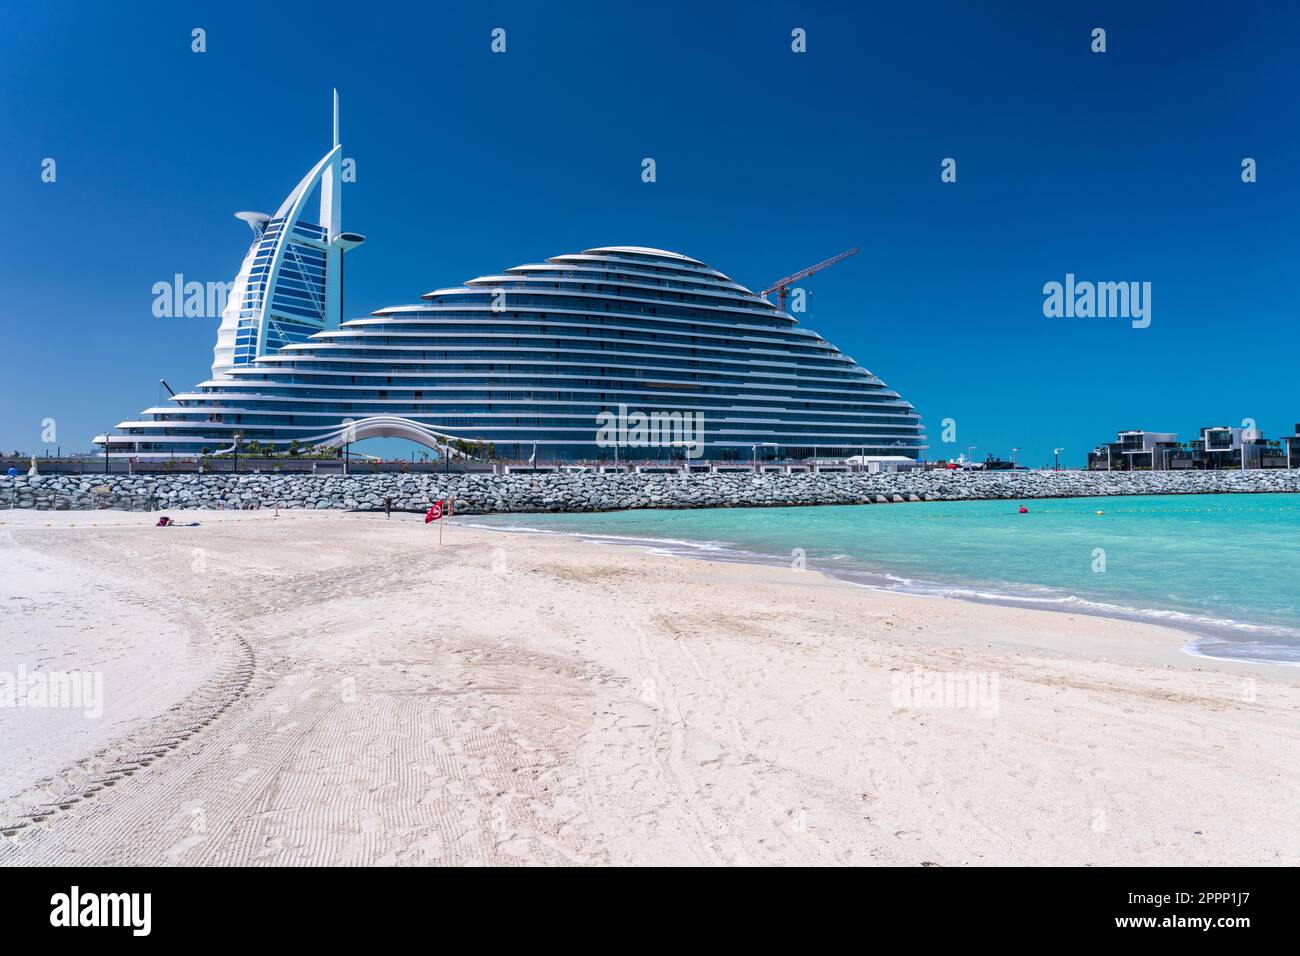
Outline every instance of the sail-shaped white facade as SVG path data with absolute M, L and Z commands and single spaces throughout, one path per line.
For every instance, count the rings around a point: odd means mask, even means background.
M 253 229 L 253 240 L 237 274 L 219 325 L 212 369 L 213 379 L 227 379 L 231 371 L 320 331 L 337 328 L 341 320 L 342 254 L 362 241 L 359 235 L 342 233 L 341 146 L 338 141 L 338 93 L 334 93 L 335 139 L 333 147 L 303 178 L 272 216 L 254 212 L 235 213 Z M 308 217 L 311 196 L 319 194 L 317 222 Z

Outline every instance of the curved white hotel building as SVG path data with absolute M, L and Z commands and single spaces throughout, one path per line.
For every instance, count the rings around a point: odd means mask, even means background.
M 497 455 L 543 461 L 612 459 L 616 450 L 598 439 L 601 414 L 687 414 L 702 427 L 703 457 L 715 460 L 748 459 L 758 445 L 761 457 L 918 456 L 926 445 L 915 409 L 874 375 L 788 314 L 710 266 L 676 252 L 630 246 L 602 246 L 519 266 L 427 293 L 417 303 L 383 308 L 367 316 L 342 320 L 344 254 L 364 239 L 341 229 L 341 161 L 336 110 L 335 144 L 273 214 L 238 213 L 255 231 L 219 324 L 211 378 L 95 439 L 115 453 L 152 457 L 228 450 L 237 439 L 278 448 L 341 443 L 378 436 L 403 437 L 436 447 L 453 438 L 494 444 Z M 680 459 L 686 449 L 661 445 L 617 448 L 620 459 Z M 319 222 L 309 221 L 309 200 L 319 194 Z

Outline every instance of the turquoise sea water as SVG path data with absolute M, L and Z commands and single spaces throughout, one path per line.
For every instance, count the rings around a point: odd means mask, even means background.
M 612 541 L 645 542 L 667 550 L 716 558 L 789 564 L 796 549 L 803 549 L 807 567 L 875 586 L 1172 623 L 1199 635 L 1189 650 L 1209 656 L 1300 663 L 1300 497 L 1289 495 L 1199 495 L 907 504 L 830 507 L 631 511 L 598 514 L 518 515 L 473 519 L 474 523 L 578 534 Z

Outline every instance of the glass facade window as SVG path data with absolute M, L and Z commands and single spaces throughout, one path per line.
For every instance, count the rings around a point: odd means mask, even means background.
M 613 458 L 612 450 L 596 444 L 602 412 L 701 414 L 706 459 L 747 461 L 755 444 L 769 445 L 768 456 L 885 454 L 918 457 L 926 446 L 923 426 L 914 408 L 867 370 L 772 304 L 703 263 L 669 252 L 628 247 L 599 248 L 521 266 L 428 294 L 417 304 L 396 306 L 325 329 L 328 261 L 322 226 L 272 219 L 257 240 L 246 293 L 249 316 L 235 335 L 235 365 L 227 375 L 176 397 L 167 414 L 119 428 L 143 443 L 165 432 L 167 449 L 180 452 L 222 447 L 236 428 L 264 445 L 334 441 L 346 419 L 401 418 L 439 436 L 493 442 L 499 451 L 536 444 L 548 460 Z M 682 448 L 619 448 L 622 460 L 681 458 Z M 264 296 L 270 296 L 264 331 L 257 318 Z

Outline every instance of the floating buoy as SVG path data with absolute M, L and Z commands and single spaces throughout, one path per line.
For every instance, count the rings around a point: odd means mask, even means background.
M 1100 510 L 1098 510 L 1094 513 L 1099 516 L 1104 514 L 1104 512 Z
M 1028 511 L 1027 507 L 1022 505 L 1019 509 L 1019 513 L 1022 514 L 1028 513 Z

